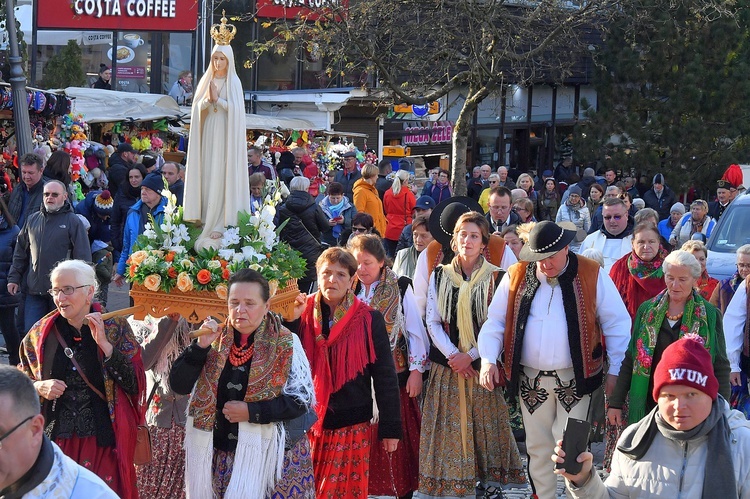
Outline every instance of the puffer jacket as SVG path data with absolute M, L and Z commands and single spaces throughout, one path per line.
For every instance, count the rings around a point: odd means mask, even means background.
M 692 221 L 692 213 L 686 213 L 675 226 L 669 238 L 669 242 L 676 248 L 680 248 L 685 242 L 691 239 Z M 708 240 L 717 222 L 709 216 L 707 214 L 703 223 L 701 232 Z
M 8 227 L 4 220 L 2 223 L 3 228 L 0 231 L 0 307 L 14 307 L 19 304 L 20 294 L 10 295 L 7 290 L 8 276 L 12 264 L 14 248 L 20 229 L 15 225 Z
M 383 202 L 384 211 L 386 212 L 387 226 L 384 238 L 395 241 L 399 241 L 398 240 L 405 226 L 410 225 L 412 221 L 412 212 L 416 204 L 416 199 L 414 195 L 407 186 L 403 186 L 399 194 L 394 194 L 393 189 L 386 190 Z
M 287 221 L 280 233 L 280 238 L 302 254 L 307 263 L 306 279 L 315 280 L 315 262 L 322 252 L 321 233 L 325 228 L 329 227 L 327 219 L 320 207 L 315 202 L 308 192 L 298 191 L 293 191 L 285 203 L 280 206 L 277 212 L 275 223 L 278 226 Z
M 45 295 L 51 287 L 49 273 L 59 261 L 70 259 L 78 259 L 88 262 L 92 260 L 91 249 L 86 230 L 67 200 L 59 211 L 51 213 L 43 206 L 39 212 L 30 215 L 19 234 L 13 256 L 13 262 L 8 278 L 9 283 L 21 284 L 22 277 L 26 274 L 27 293 L 37 295 Z
M 375 187 L 367 182 L 363 179 L 358 179 L 354 185 L 354 191 L 353 202 L 358 212 L 368 213 L 373 217 L 374 227 L 380 235 L 384 235 L 386 231 L 387 221 L 384 214 L 382 202 Z
M 577 488 L 566 481 L 569 497 L 577 499 L 593 499 L 638 497 L 639 499 L 662 498 L 701 498 L 702 492 L 705 463 L 710 458 L 707 454 L 706 436 L 689 441 L 685 447 L 676 441 L 666 438 L 658 431 L 653 442 L 640 461 L 634 461 L 616 449 L 612 462 L 612 471 L 606 482 L 602 482 L 598 474 L 594 472 L 588 482 Z M 740 499 L 750 499 L 750 422 L 746 420 L 742 413 L 730 409 L 726 401 L 717 398 L 717 403 L 722 403 L 730 428 L 730 450 L 733 460 L 734 474 Z M 628 434 L 636 429 L 632 424 L 626 429 L 621 438 L 627 438 Z
M 123 230 L 122 251 L 120 254 L 117 266 L 117 273 L 124 276 L 125 272 L 127 259 L 132 251 L 132 248 L 141 232 L 140 230 L 141 224 L 141 215 L 140 211 L 143 201 L 139 200 L 129 209 Z M 162 196 L 159 204 L 151 211 L 157 224 L 161 224 L 164 217 L 164 212 L 167 202 L 166 197 Z

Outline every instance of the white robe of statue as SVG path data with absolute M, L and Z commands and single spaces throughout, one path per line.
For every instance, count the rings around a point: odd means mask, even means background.
M 250 198 L 248 175 L 244 97 L 241 84 L 235 69 L 233 52 L 230 45 L 215 45 L 212 54 L 212 62 L 196 88 L 192 109 L 185 182 L 184 220 L 200 220 L 203 224 L 203 230 L 196 244 L 196 249 L 219 246 L 220 238 L 216 237 L 229 225 L 237 225 L 237 212 L 249 210 Z M 220 76 L 223 72 L 223 62 L 216 62 L 215 54 L 223 54 L 226 59 L 226 76 Z M 212 81 L 219 96 L 215 103 L 210 101 L 210 87 Z

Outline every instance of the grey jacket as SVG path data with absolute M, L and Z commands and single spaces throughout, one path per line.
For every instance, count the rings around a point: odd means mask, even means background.
M 580 499 L 629 498 L 636 497 L 640 499 L 661 498 L 701 498 L 706 460 L 710 458 L 707 454 L 706 436 L 687 442 L 686 447 L 657 433 L 652 444 L 642 459 L 635 461 L 616 450 L 612 462 L 612 472 L 604 483 L 597 473 L 593 472 L 590 479 L 581 487 L 573 487 L 570 482 L 566 481 L 569 497 Z M 731 451 L 739 499 L 750 499 L 750 422 L 745 419 L 742 413 L 730 409 L 727 403 L 723 401 L 725 414 L 731 431 L 730 439 Z M 627 432 L 634 431 L 635 426 L 631 425 L 625 431 L 621 438 L 625 438 Z
M 92 260 L 90 245 L 86 230 L 78 217 L 73 211 L 71 206 L 67 200 L 59 211 L 50 214 L 43 205 L 41 210 L 29 216 L 19 235 L 14 252 L 12 264 L 8 279 L 9 283 L 21 284 L 22 278 L 26 276 L 27 293 L 37 295 L 46 294 L 51 286 L 49 274 L 58 262 L 69 259 L 79 259 L 88 262 Z
M 178 395 L 166 386 L 163 380 L 160 380 L 146 413 L 146 418 L 148 426 L 155 426 L 163 428 L 170 428 L 173 424 L 185 427 L 189 395 Z M 147 397 L 150 395 L 157 380 L 154 369 L 162 356 L 166 354 L 165 349 L 170 343 L 176 333 L 177 322 L 164 317 L 158 324 L 158 332 L 143 343 L 141 352 L 147 379 Z

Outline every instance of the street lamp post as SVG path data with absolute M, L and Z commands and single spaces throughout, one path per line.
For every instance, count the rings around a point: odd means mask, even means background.
M 6 27 L 9 39 L 10 55 L 9 59 L 10 69 L 10 79 L 13 101 L 13 110 L 17 148 L 19 158 L 25 154 L 33 151 L 26 90 L 26 78 L 23 71 L 18 41 L 14 10 L 14 0 L 5 0 L 6 10 Z

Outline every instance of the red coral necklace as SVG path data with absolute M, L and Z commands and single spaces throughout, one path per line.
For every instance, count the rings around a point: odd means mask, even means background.
M 233 343 L 230 350 L 229 357 L 229 361 L 233 366 L 238 367 L 245 364 L 252 358 L 254 351 L 254 343 L 243 347 L 239 347 L 234 343 Z

